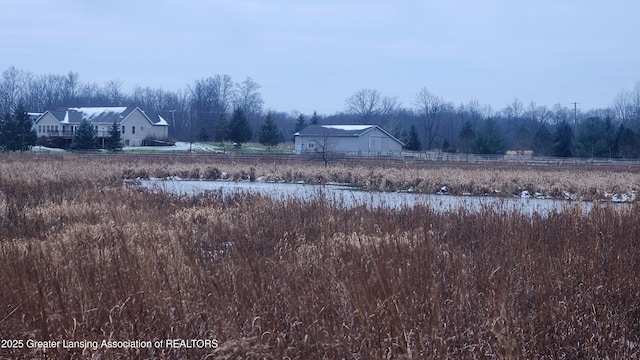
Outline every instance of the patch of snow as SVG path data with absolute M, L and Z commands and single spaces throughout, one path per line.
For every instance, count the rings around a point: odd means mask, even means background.
M 105 113 L 121 113 L 125 111 L 127 107 L 87 107 L 83 108 L 69 108 L 69 111 L 76 111 L 82 113 L 83 119 L 89 120 L 95 117 Z M 67 114 L 65 114 L 65 119 L 67 119 Z
M 365 130 L 375 125 L 320 125 L 324 128 L 341 130 L 350 131 L 358 131 Z
M 577 194 L 572 194 L 566 191 L 563 194 L 565 200 L 577 200 L 578 198 Z
M 38 146 L 34 146 L 30 149 L 33 151 L 52 152 L 63 152 L 66 150 L 58 148 L 53 148 L 42 146 L 36 145 Z
M 610 199 L 611 202 L 618 203 L 625 203 L 634 202 L 636 199 L 636 192 L 635 190 L 631 190 L 631 194 L 625 193 L 620 193 L 622 194 L 606 192 L 604 194 L 605 199 Z
M 162 116 L 158 115 L 159 120 L 160 121 L 154 124 L 156 125 L 169 125 L 168 123 Z

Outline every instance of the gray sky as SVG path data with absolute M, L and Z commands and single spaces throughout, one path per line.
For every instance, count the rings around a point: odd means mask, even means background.
M 346 98 L 359 89 L 377 89 L 382 95 L 397 97 L 404 107 L 412 107 L 416 94 L 422 87 L 456 105 L 476 98 L 481 105 L 491 105 L 497 111 L 518 97 L 526 106 L 533 100 L 539 105 L 582 103 L 581 108 L 609 106 L 620 91 L 631 89 L 640 78 L 640 2 L 635 0 L 540 0 L 536 1 L 498 0 L 383 1 L 379 0 L 256 0 L 252 1 L 206 0 L 0 0 L 0 71 L 11 66 L 37 74 L 78 72 L 82 82 L 123 81 L 123 90 L 129 91 L 136 85 L 158 87 L 168 90 L 185 89 L 193 80 L 219 74 L 229 74 L 236 83 L 250 77 L 260 84 L 266 108 L 281 111 L 297 110 L 306 113 L 332 114 L 344 110 Z

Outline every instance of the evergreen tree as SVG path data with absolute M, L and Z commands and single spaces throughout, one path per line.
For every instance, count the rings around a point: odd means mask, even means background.
M 517 128 L 514 141 L 515 149 L 517 154 L 522 154 L 523 150 L 528 148 L 529 131 L 525 125 L 523 124 L 522 124 Z
M 565 121 L 557 123 L 555 130 L 553 138 L 553 156 L 564 157 L 571 157 L 572 155 L 573 131 L 570 124 Z
M 310 125 L 319 125 L 320 123 L 320 119 L 315 110 L 313 114 L 313 115 L 310 120 Z
M 35 131 L 33 128 L 33 122 L 22 104 L 19 104 L 15 109 L 13 114 L 8 113 L 4 115 L 2 120 L 0 120 L 0 149 L 7 151 L 23 151 L 27 150 L 37 142 L 37 136 Z
M 209 138 L 209 136 L 204 127 L 202 127 L 198 135 L 198 140 L 201 142 L 206 142 Z
M 460 151 L 468 154 L 471 150 L 471 145 L 475 136 L 475 132 L 472 125 L 470 121 L 466 121 L 463 126 L 461 130 L 459 135 L 460 141 Z
M 473 149 L 476 154 L 504 154 L 506 150 L 506 141 L 499 126 L 495 120 L 491 118 L 487 118 L 485 121 L 483 126 L 478 134 L 477 134 L 473 143 Z
M 265 121 L 261 127 L 258 136 L 260 144 L 264 145 L 270 148 L 277 145 L 280 141 L 281 133 L 278 128 L 277 125 L 273 120 L 271 112 L 269 112 L 266 117 Z
M 115 120 L 112 126 L 109 131 L 108 136 L 105 140 L 105 148 L 110 151 L 114 151 L 122 149 L 123 145 L 121 141 L 121 134 L 120 129 L 117 122 Z
M 83 119 L 78 126 L 74 134 L 71 145 L 71 149 L 80 150 L 93 150 L 98 148 L 95 130 L 93 125 L 87 120 Z
M 616 155 L 623 158 L 637 158 L 640 154 L 640 137 L 633 130 L 620 125 L 616 133 L 616 141 L 614 150 Z
M 447 138 L 444 139 L 444 140 L 441 148 L 442 152 L 452 153 L 456 150 L 452 148 Z
M 224 142 L 228 137 L 228 125 L 229 125 L 225 115 L 220 113 L 220 117 L 216 123 L 215 134 L 215 141 L 218 142 Z
M 238 146 L 243 143 L 250 140 L 253 136 L 253 132 L 248 122 L 247 118 L 242 109 L 238 107 L 234 111 L 233 115 L 228 127 L 228 138 L 232 141 Z
M 600 158 L 612 156 L 613 150 L 615 146 L 615 132 L 612 124 L 609 119 L 602 119 L 598 117 L 590 117 L 582 122 L 579 133 L 577 134 L 575 146 L 576 151 L 575 155 L 581 157 Z
M 533 150 L 535 155 L 546 156 L 550 156 L 553 151 L 553 140 L 551 132 L 550 132 L 545 124 L 541 124 L 536 132 L 534 136 L 533 143 Z
M 306 120 L 304 115 L 302 114 L 300 114 L 295 124 L 294 134 L 305 128 L 306 126 Z
M 410 131 L 409 133 L 408 140 L 405 146 L 406 149 L 412 151 L 418 151 L 422 150 L 422 146 L 419 137 L 418 133 L 416 129 L 415 125 L 411 125 Z

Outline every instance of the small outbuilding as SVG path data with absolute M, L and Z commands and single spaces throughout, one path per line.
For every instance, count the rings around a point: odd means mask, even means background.
M 296 154 L 315 153 L 341 153 L 350 155 L 371 156 L 400 156 L 402 152 L 403 143 L 382 128 L 376 125 L 312 125 L 294 134 L 295 150 Z

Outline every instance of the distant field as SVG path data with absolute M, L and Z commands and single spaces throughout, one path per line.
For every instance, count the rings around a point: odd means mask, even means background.
M 30 155 L 0 154 L 0 337 L 3 341 L 0 358 L 200 358 L 242 359 L 319 358 L 484 358 L 636 358 L 640 349 L 640 283 L 636 277 L 640 261 L 640 204 L 622 212 L 604 206 L 585 215 L 575 210 L 533 217 L 515 213 L 505 216 L 490 207 L 478 212 L 439 213 L 423 206 L 395 210 L 346 207 L 323 201 L 274 200 L 249 193 L 226 197 L 215 193 L 192 197 L 158 194 L 123 186 L 123 179 L 165 177 L 353 184 L 372 190 L 408 190 L 433 194 L 446 186 L 448 193 L 521 197 L 522 190 L 554 197 L 571 197 L 598 200 L 625 193 L 631 196 L 640 184 L 637 169 L 630 167 L 546 167 L 467 165 L 416 165 L 337 162 L 325 167 L 322 162 L 241 160 L 222 156 L 87 156 L 68 154 Z M 42 349 L 45 344 L 81 341 L 88 345 L 105 340 L 151 342 L 151 348 L 68 348 Z M 196 340 L 189 349 L 166 339 Z

